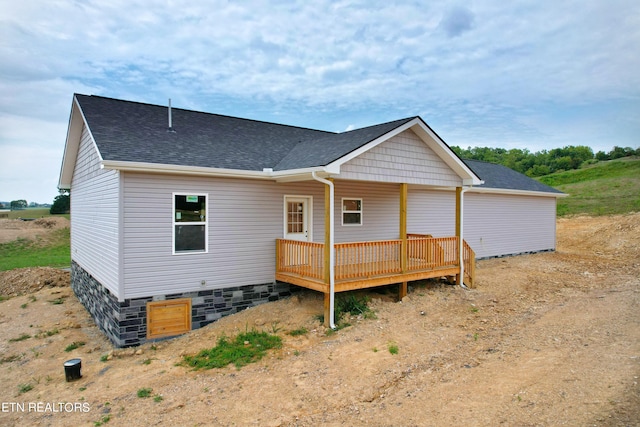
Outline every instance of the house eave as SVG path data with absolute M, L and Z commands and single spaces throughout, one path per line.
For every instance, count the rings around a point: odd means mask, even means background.
M 90 129 L 87 125 L 86 119 L 77 99 L 74 94 L 70 115 L 64 151 L 60 172 L 58 184 L 58 188 L 62 190 L 70 190 L 76 161 L 82 137 L 83 127 L 86 127 L 99 159 L 102 160 L 101 154 L 98 149 Z
M 311 173 L 315 171 L 322 174 L 330 174 L 330 169 L 323 167 L 318 167 L 292 170 L 276 171 L 266 168 L 261 171 L 204 167 L 138 162 L 103 160 L 100 164 L 100 168 L 132 172 L 160 174 L 185 175 L 193 176 L 234 178 L 251 179 L 274 180 L 278 182 L 287 182 L 311 180 Z
M 568 197 L 570 194 L 563 193 L 559 193 L 539 191 L 522 190 L 514 189 L 492 188 L 473 187 L 468 190 L 469 193 L 499 194 L 510 195 L 537 196 L 535 197 L 552 197 L 559 198 Z

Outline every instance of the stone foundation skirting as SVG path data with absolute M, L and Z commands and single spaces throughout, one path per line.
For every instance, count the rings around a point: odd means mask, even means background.
M 147 319 L 146 306 L 148 302 L 184 298 L 191 298 L 192 329 L 197 329 L 207 325 L 224 316 L 236 313 L 250 307 L 291 295 L 291 285 L 281 282 L 189 292 L 130 299 L 120 301 L 85 270 L 72 260 L 71 277 L 71 286 L 75 294 L 91 315 L 98 326 L 116 347 L 127 347 L 140 345 L 147 341 Z

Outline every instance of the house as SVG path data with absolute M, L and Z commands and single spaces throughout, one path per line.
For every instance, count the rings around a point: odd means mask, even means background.
M 115 346 L 130 346 L 195 329 L 255 304 L 288 296 L 293 285 L 321 291 L 325 296 L 325 320 L 332 327 L 335 292 L 399 283 L 400 296 L 405 295 L 408 281 L 434 277 L 450 277 L 472 287 L 476 258 L 555 249 L 555 199 L 563 194 L 502 166 L 461 160 L 420 117 L 412 117 L 342 133 L 335 133 L 121 100 L 76 94 L 73 101 L 58 187 L 71 191 L 71 288 Z

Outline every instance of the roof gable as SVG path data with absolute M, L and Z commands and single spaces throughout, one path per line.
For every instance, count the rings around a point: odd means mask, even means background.
M 302 141 L 293 148 L 288 155 L 283 158 L 273 170 L 281 170 L 303 168 L 315 166 L 325 166 L 341 158 L 359 148 L 387 134 L 391 131 L 414 119 L 413 117 L 394 121 L 358 129 L 341 133 L 333 134 L 319 138 Z
M 436 134 L 418 117 L 407 118 L 341 133 L 323 131 L 187 110 L 102 97 L 75 94 L 67 138 L 60 181 L 60 188 L 68 188 L 69 178 L 77 152 L 77 141 L 81 129 L 85 124 L 98 151 L 102 166 L 106 168 L 164 173 L 181 173 L 197 175 L 217 175 L 273 179 L 310 179 L 310 170 L 340 175 L 340 166 L 409 128 L 426 144 L 460 177 L 465 185 L 481 183 L 478 178 Z M 173 126 L 169 129 L 169 110 Z
M 444 187 L 457 187 L 462 185 L 462 178 L 450 168 L 448 164 L 441 159 L 429 145 L 420 138 L 409 128 L 391 137 L 367 151 L 343 164 L 340 171 L 341 178 L 371 181 L 393 182 Z

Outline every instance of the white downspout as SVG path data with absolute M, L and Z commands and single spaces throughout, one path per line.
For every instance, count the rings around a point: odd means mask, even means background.
M 467 187 L 463 187 L 460 194 L 460 225 L 459 248 L 460 272 L 460 286 L 465 289 L 469 289 L 464 285 L 464 242 L 463 234 L 464 226 L 464 220 L 463 222 L 464 214 L 464 193 L 470 189 L 471 189 L 471 186 Z
M 324 242 L 329 244 L 330 248 L 329 266 L 330 284 L 330 306 L 329 308 L 330 312 L 329 325 L 331 329 L 335 329 L 334 316 L 335 286 L 335 269 L 334 228 L 334 184 L 329 180 L 317 176 L 315 171 L 312 171 L 312 178 L 317 181 L 329 186 L 329 209 L 330 213 L 329 218 L 329 242 Z

